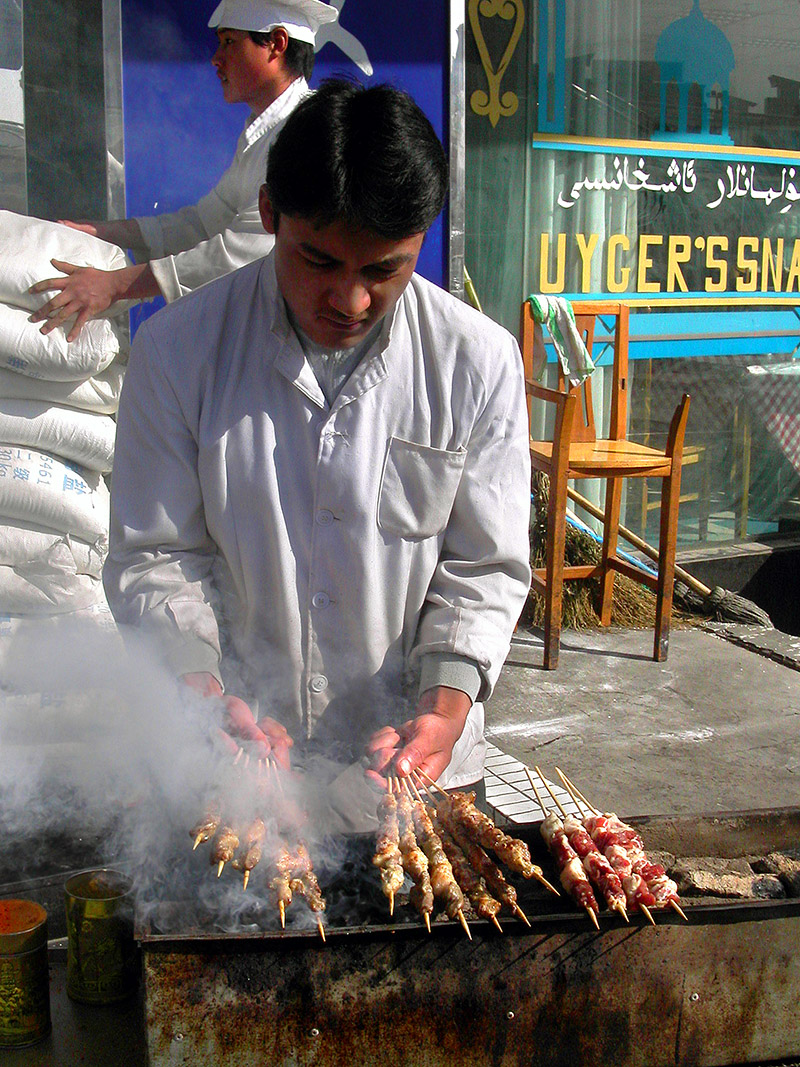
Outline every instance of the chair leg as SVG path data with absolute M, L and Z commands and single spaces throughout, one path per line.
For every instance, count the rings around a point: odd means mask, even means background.
M 558 664 L 562 623 L 563 573 L 565 550 L 567 493 L 567 479 L 551 477 L 549 494 L 547 528 L 545 610 L 544 633 L 544 656 L 543 665 L 546 670 L 554 670 Z
M 617 548 L 621 502 L 622 482 L 621 478 L 608 478 L 606 486 L 606 494 L 603 543 L 601 554 L 601 600 L 600 621 L 602 626 L 610 626 L 611 619 L 615 573 L 609 566 L 608 560 L 616 554 Z
M 671 475 L 662 481 L 658 574 L 656 594 L 656 608 L 654 646 L 654 661 L 661 662 L 667 660 L 673 598 L 677 532 L 681 473 L 680 464 L 676 464 Z

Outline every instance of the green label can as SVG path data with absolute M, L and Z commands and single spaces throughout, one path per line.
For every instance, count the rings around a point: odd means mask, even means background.
M 47 944 L 47 915 L 44 908 L 30 900 L 0 900 L 0 1048 L 14 1048 L 33 1044 L 46 1036 L 51 1030 Z
M 130 883 L 124 875 L 115 871 L 105 869 L 82 872 L 71 877 L 65 884 L 65 901 L 68 948 L 66 989 L 70 998 L 85 1003 L 107 1004 L 124 999 L 135 991 L 137 976 L 136 955 L 133 937 L 133 921 Z

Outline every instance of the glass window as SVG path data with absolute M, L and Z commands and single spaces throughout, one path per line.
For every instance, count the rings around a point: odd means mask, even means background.
M 630 435 L 653 441 L 662 440 L 681 392 L 693 394 L 688 437 L 692 450 L 685 471 L 680 540 L 740 538 L 797 527 L 800 465 L 800 364 L 793 360 L 800 333 L 800 49 L 800 6 L 787 0 L 689 0 L 668 5 L 646 0 L 601 0 L 589 6 L 574 0 L 467 0 L 466 265 L 485 311 L 517 333 L 521 300 L 532 291 L 571 299 L 612 294 L 632 303 Z M 657 538 L 654 485 L 628 489 L 626 514 L 638 532 Z M 603 408 L 603 368 L 595 385 Z

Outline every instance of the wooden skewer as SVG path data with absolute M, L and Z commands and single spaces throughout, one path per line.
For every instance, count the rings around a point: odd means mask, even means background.
M 541 809 L 543 816 L 546 817 L 548 812 L 544 805 L 543 801 L 540 795 L 535 782 L 528 767 L 526 765 L 525 770 L 537 801 Z
M 434 788 L 439 791 L 442 795 L 447 796 L 447 792 L 440 786 L 428 775 L 417 767 L 413 773 L 425 780 Z
M 426 911 L 423 915 L 423 919 L 429 934 L 431 933 L 431 929 L 430 916 Z
M 199 833 L 196 837 L 193 846 L 193 852 L 199 845 L 203 839 L 203 834 Z
M 225 860 L 220 860 L 218 866 L 217 877 L 219 878 L 221 874 L 225 864 Z
M 503 931 L 502 927 L 498 920 L 496 916 L 491 916 L 491 920 L 498 930 L 502 933 Z
M 600 814 L 600 810 L 593 806 L 564 773 L 556 766 L 555 770 L 567 790 L 576 802 L 579 800 L 589 809 L 590 813 L 596 815 Z
M 243 889 L 246 891 L 250 876 L 250 870 L 245 870 L 243 878 Z
M 678 903 L 678 902 L 673 899 L 670 901 L 670 905 L 684 920 L 688 922 L 688 918 L 686 914 Z
M 233 760 L 233 765 L 237 764 L 244 754 L 244 749 L 240 746 Z
M 639 904 L 639 908 L 644 915 L 650 923 L 654 926 L 656 925 L 655 921 L 650 910 L 647 906 L 643 904 Z
M 550 784 L 539 767 L 535 766 L 535 772 L 539 777 L 543 785 L 547 790 L 558 809 L 562 817 L 566 817 L 567 813 L 565 809 L 555 794 Z
M 528 918 L 522 909 L 515 903 L 513 907 L 513 912 L 518 915 L 518 917 L 522 919 L 528 927 L 531 927 L 531 924 Z
M 319 932 L 323 942 L 325 942 L 326 938 L 323 924 L 321 918 L 317 916 L 317 924 Z
M 247 768 L 249 764 L 250 760 L 250 755 L 249 753 L 245 753 L 244 763 L 244 767 Z
M 472 937 L 470 929 L 466 919 L 461 909 L 459 909 L 457 914 L 458 918 L 468 937 L 472 942 Z
M 285 902 L 281 899 L 278 904 L 280 919 L 282 929 L 285 929 Z
M 528 768 L 526 766 L 526 772 L 535 795 L 545 817 L 548 813 Z M 592 908 L 585 907 L 585 910 L 596 929 L 599 931 L 599 924 L 597 916 Z M 546 782 L 537 766 L 536 770 L 543 782 L 546 784 Z

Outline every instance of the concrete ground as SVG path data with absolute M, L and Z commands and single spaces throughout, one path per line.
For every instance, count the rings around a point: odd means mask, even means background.
M 558 765 L 595 805 L 627 815 L 666 815 L 792 807 L 800 804 L 800 662 L 798 639 L 752 627 L 717 626 L 706 629 L 691 627 L 672 630 L 667 662 L 652 661 L 652 630 L 567 631 L 563 634 L 558 669 L 543 671 L 541 632 L 518 630 L 497 688 L 487 706 L 487 738 L 497 749 L 530 767 L 538 764 L 549 779 Z

